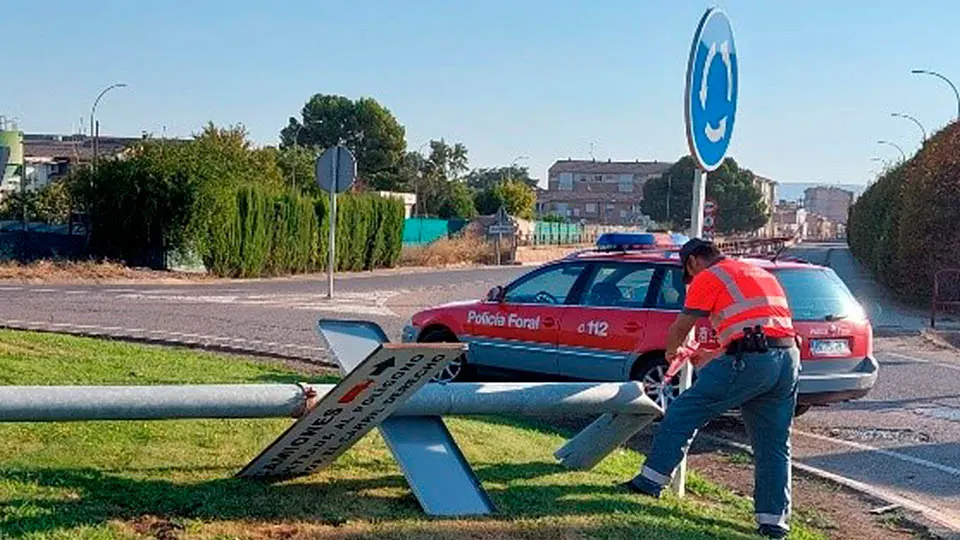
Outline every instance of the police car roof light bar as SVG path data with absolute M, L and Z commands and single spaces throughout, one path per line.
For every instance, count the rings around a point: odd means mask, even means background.
M 604 233 L 597 239 L 596 246 L 598 251 L 620 251 L 624 252 L 634 250 L 640 250 L 647 251 L 659 249 L 677 247 L 672 235 L 664 233 Z

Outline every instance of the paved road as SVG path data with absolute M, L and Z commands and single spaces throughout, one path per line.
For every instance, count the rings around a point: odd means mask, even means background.
M 105 286 L 0 284 L 0 325 L 142 338 L 230 347 L 318 361 L 328 361 L 313 328 L 318 317 L 373 319 L 382 325 L 391 336 L 397 337 L 404 320 L 421 307 L 452 300 L 481 297 L 492 285 L 504 283 L 529 269 L 513 267 L 434 271 L 406 274 L 353 275 L 339 280 L 336 300 L 328 301 L 323 277 L 199 284 Z M 936 508 L 960 521 L 960 359 L 960 355 L 926 345 L 918 336 L 878 338 L 876 353 L 882 367 L 878 387 L 865 399 L 834 407 L 814 410 L 798 420 L 794 441 L 797 457 L 802 462 L 850 478 L 881 487 Z M 803 245 L 793 252 L 811 261 L 832 266 L 867 307 L 879 329 L 916 331 L 923 327 L 925 314 L 897 306 L 860 268 L 843 245 Z M 725 426 L 718 433 L 737 437 L 743 435 Z
M 875 353 L 882 368 L 876 389 L 864 399 L 828 408 L 816 409 L 797 420 L 795 440 L 796 455 L 801 462 L 886 489 L 940 510 L 960 523 L 960 356 L 956 352 L 935 347 L 914 334 L 926 323 L 926 313 L 897 305 L 861 268 L 844 245 L 821 244 L 801 247 L 793 252 L 813 262 L 831 266 L 867 308 L 876 327 L 887 332 L 903 330 L 903 337 L 877 337 Z
M 504 283 L 526 270 L 519 267 L 506 267 L 405 273 L 353 274 L 337 280 L 335 299 L 326 299 L 326 279 L 319 277 L 196 284 L 100 286 L 96 285 L 26 285 L 0 282 L 0 325 L 98 335 L 106 335 L 224 347 L 323 362 L 328 360 L 315 331 L 316 321 L 321 318 L 360 318 L 377 321 L 393 337 L 398 337 L 405 319 L 424 306 L 457 299 L 482 297 L 491 286 Z

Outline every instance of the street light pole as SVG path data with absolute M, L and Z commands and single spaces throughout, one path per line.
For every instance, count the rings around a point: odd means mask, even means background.
M 296 179 L 297 157 L 298 141 L 299 133 L 303 127 L 303 123 L 299 123 L 297 128 L 294 133 L 293 140 L 293 156 L 292 154 L 293 161 L 291 169 L 292 176 L 291 181 L 292 187 L 296 189 Z
M 422 180 L 422 163 L 417 163 L 417 170 L 415 186 L 415 192 L 414 217 L 419 217 L 422 206 L 420 199 L 420 184 Z M 423 157 L 421 153 L 424 148 L 430 144 L 429 140 L 419 147 L 416 153 L 422 161 Z
M 903 161 L 906 162 L 907 158 L 905 153 L 901 147 L 895 143 L 888 141 L 884 140 L 880 140 L 876 143 L 883 145 L 891 146 L 897 149 L 901 155 Z
M 957 100 L 957 108 L 958 106 L 957 118 L 960 119 L 960 92 L 951 80 L 946 77 L 940 73 L 928 70 L 915 69 L 910 72 L 914 74 L 919 74 L 933 76 L 938 78 L 942 80 L 948 84 L 952 89 L 954 93 Z
M 97 106 L 106 93 L 116 88 L 123 88 L 127 86 L 125 83 L 115 83 L 103 89 L 96 98 L 91 109 L 90 122 L 90 137 L 92 137 L 93 147 L 93 158 L 92 160 L 94 172 L 96 170 L 98 155 L 97 156 L 98 139 L 98 135 L 95 131 L 95 117 Z
M 518 161 L 525 160 L 529 159 L 529 156 L 519 155 L 512 161 L 508 169 L 511 174 Z M 501 172 L 501 182 L 505 180 L 503 172 Z
M 927 133 L 924 127 L 915 117 L 902 113 L 897 113 L 895 112 L 890 114 L 893 117 L 906 119 L 911 121 L 918 126 L 922 133 L 922 142 L 925 142 L 927 137 Z

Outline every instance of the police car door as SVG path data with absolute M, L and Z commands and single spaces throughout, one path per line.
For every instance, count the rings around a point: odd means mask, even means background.
M 586 263 L 562 263 L 542 268 L 522 277 L 507 287 L 501 302 L 486 302 L 478 312 L 471 315 L 473 320 L 469 321 L 471 361 L 480 366 L 498 369 L 530 372 L 554 375 L 558 373 L 557 356 L 557 346 L 560 324 L 566 310 L 565 306 L 586 267 Z
M 571 306 L 563 320 L 558 351 L 559 368 L 562 376 L 588 380 L 623 380 L 635 350 L 645 337 L 650 299 L 655 293 L 651 286 L 656 270 L 655 265 L 627 262 L 597 262 L 587 279 L 577 306 Z

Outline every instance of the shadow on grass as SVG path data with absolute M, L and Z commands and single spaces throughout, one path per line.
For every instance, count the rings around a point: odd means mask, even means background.
M 169 520 L 198 519 L 206 521 L 306 521 L 338 527 L 350 521 L 381 522 L 397 519 L 413 520 L 425 518 L 412 494 L 396 497 L 397 490 L 408 490 L 403 476 L 391 475 L 369 479 L 337 479 L 306 483 L 269 484 L 234 478 L 223 478 L 192 483 L 155 479 L 136 479 L 90 469 L 0 469 L 0 482 L 25 484 L 66 491 L 70 496 L 52 495 L 50 499 L 34 498 L 7 499 L 0 504 L 0 537 L 18 538 L 28 534 L 62 532 L 78 526 L 98 526 L 114 520 L 129 521 L 149 514 Z M 502 514 L 493 518 L 474 518 L 456 523 L 457 532 L 490 530 L 491 521 L 511 528 L 511 520 L 558 517 L 585 518 L 559 524 L 544 524 L 544 528 L 557 528 L 557 532 L 582 531 L 589 536 L 632 537 L 639 535 L 661 538 L 745 538 L 753 531 L 737 521 L 706 516 L 687 509 L 678 509 L 622 493 L 617 486 L 550 484 L 549 477 L 567 471 L 556 464 L 543 462 L 486 466 L 477 470 Z M 538 485 L 498 486 L 504 483 L 540 478 Z M 442 519 L 423 522 L 425 529 L 444 524 Z

